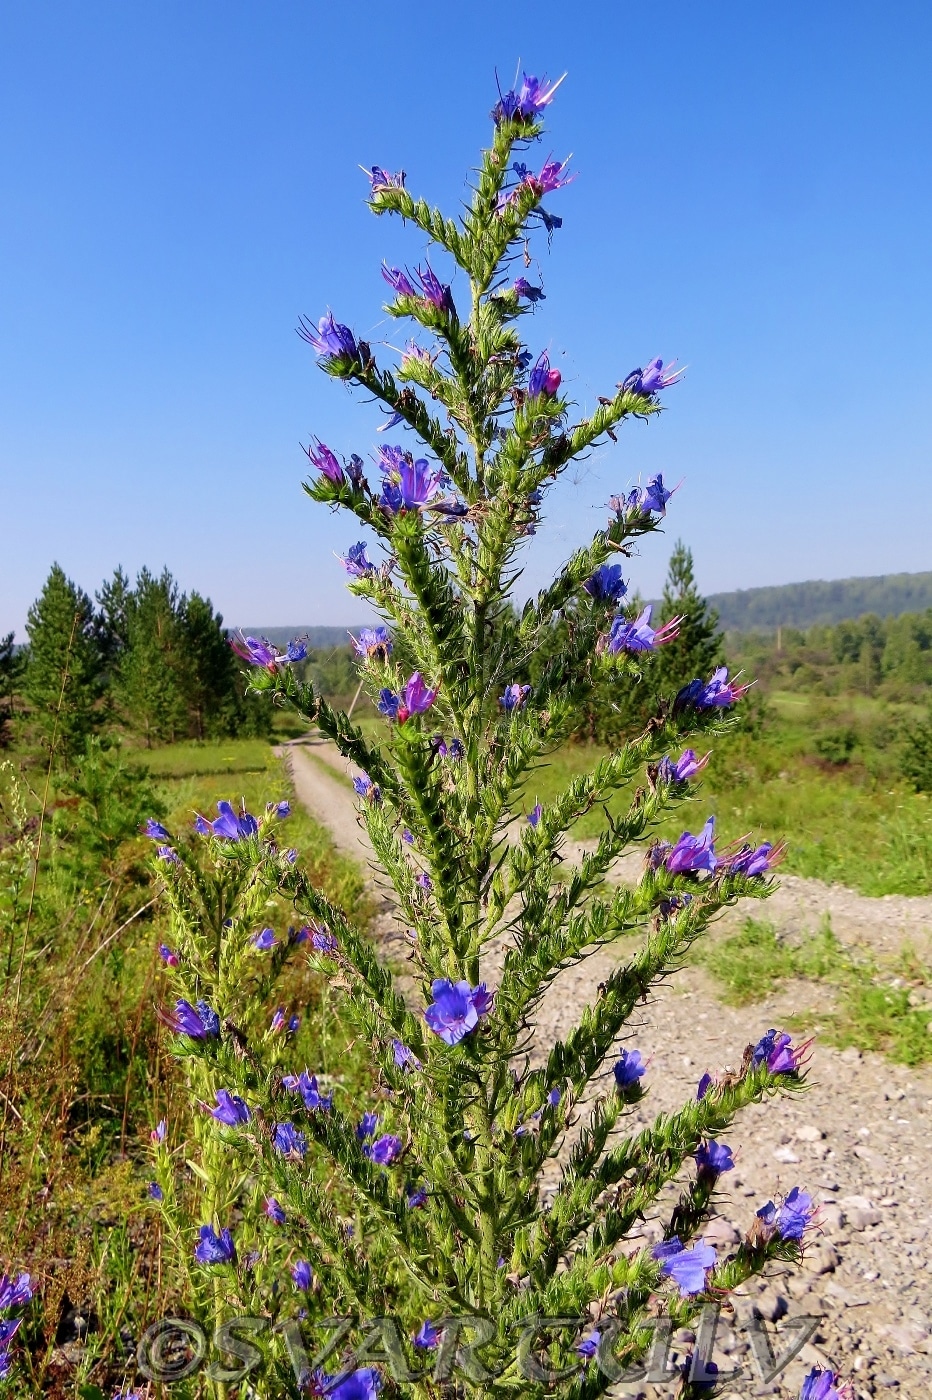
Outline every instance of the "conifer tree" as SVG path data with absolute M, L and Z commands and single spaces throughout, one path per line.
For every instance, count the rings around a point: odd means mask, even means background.
M 125 641 L 118 658 L 113 687 L 115 697 L 128 724 L 143 736 L 148 748 L 154 743 L 175 739 L 187 730 L 182 673 L 182 636 L 179 618 L 178 587 L 167 569 L 157 578 L 145 567 L 138 575 L 134 590 L 125 599 Z
M 23 690 L 30 703 L 36 730 L 57 761 L 69 761 L 77 755 L 96 726 L 101 688 L 101 657 L 95 630 L 94 610 L 90 598 L 69 579 L 56 562 L 37 601 L 30 607 L 26 622 L 29 645 Z
M 0 639 L 0 747 L 6 746 L 10 741 L 11 724 L 15 706 L 15 697 L 24 666 L 24 658 L 15 645 L 15 633 L 11 632 Z
M 654 705 L 662 697 L 671 697 L 694 676 L 708 674 L 723 662 L 723 637 L 718 624 L 718 617 L 696 586 L 692 552 L 681 539 L 675 544 L 670 560 L 660 608 L 660 623 L 666 625 L 679 618 L 678 632 L 675 641 L 661 650 L 650 670 L 649 685 Z

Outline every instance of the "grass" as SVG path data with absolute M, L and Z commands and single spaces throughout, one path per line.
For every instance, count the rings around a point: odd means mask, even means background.
M 713 977 L 722 1000 L 741 1007 L 764 999 L 792 979 L 830 986 L 834 992 L 834 1009 L 819 1012 L 819 1038 L 832 1045 L 879 1052 L 900 1063 L 914 1066 L 932 1060 L 932 1004 L 915 1004 L 923 989 L 932 984 L 932 969 L 925 968 L 908 948 L 893 968 L 880 968 L 874 961 L 855 957 L 836 938 L 827 919 L 818 932 L 793 945 L 779 938 L 772 924 L 749 918 L 737 933 L 711 942 L 699 952 L 699 960 Z M 811 1028 L 811 1014 L 799 1019 L 799 1027 Z

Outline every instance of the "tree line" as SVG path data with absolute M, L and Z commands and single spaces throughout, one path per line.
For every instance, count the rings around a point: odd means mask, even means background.
M 55 564 L 28 614 L 26 647 L 16 649 L 13 633 L 0 640 L 0 737 L 10 738 L 14 720 L 61 761 L 68 763 L 85 750 L 88 740 L 104 727 L 119 726 L 148 747 L 185 739 L 206 739 L 268 734 L 272 725 L 269 709 L 258 697 L 247 696 L 221 617 L 198 591 L 183 592 L 167 568 L 157 575 L 143 567 L 133 584 L 119 566 L 92 599 Z

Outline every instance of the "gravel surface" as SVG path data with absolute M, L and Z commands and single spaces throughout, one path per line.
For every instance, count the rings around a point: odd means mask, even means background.
M 723 1177 L 717 1214 L 703 1233 L 725 1253 L 748 1228 L 758 1206 L 799 1184 L 820 1203 L 819 1220 L 800 1271 L 775 1271 L 735 1295 L 733 1312 L 722 1311 L 712 1355 L 722 1371 L 737 1371 L 726 1392 L 734 1399 L 756 1395 L 797 1396 L 803 1375 L 814 1365 L 831 1365 L 853 1381 L 855 1396 L 896 1395 L 922 1400 L 932 1397 L 932 1073 L 894 1065 L 878 1055 L 835 1051 L 815 1044 L 806 1094 L 749 1108 L 729 1135 L 737 1169 Z M 823 989 L 812 984 L 790 984 L 768 1000 L 740 1010 L 719 1003 L 700 969 L 688 967 L 662 986 L 629 1025 L 630 1043 L 648 1057 L 647 1095 L 625 1124 L 633 1130 L 693 1096 L 700 1074 L 738 1067 L 745 1046 L 790 1014 L 810 1013 L 816 1020 Z M 813 932 L 826 912 L 842 942 L 890 955 L 907 942 L 928 959 L 932 945 L 932 899 L 890 896 L 871 900 L 846 889 L 788 875 L 763 915 L 783 933 Z M 373 933 L 394 961 L 406 948 L 394 921 L 390 897 L 374 874 L 371 848 L 359 825 L 345 763 L 330 746 L 288 746 L 297 796 L 330 831 L 339 849 L 369 865 L 378 910 Z M 601 951 L 558 977 L 541 1006 L 534 1039 L 541 1050 L 569 1030 L 616 960 Z M 774 1381 L 764 1382 L 754 1359 L 752 1342 L 762 1322 L 778 1355 L 787 1342 L 779 1339 L 798 1316 L 815 1319 L 808 1342 Z M 637 858 L 620 862 L 613 879 L 636 878 Z M 662 1385 L 619 1390 L 618 1394 L 672 1394 Z M 677 1334 L 672 1350 L 682 1357 L 692 1338 Z M 569 843 L 566 859 L 577 859 L 586 843 Z M 657 1221 L 648 1220 L 642 1229 L 647 1238 L 659 1235 Z M 739 921 L 746 911 L 730 911 L 726 919 Z

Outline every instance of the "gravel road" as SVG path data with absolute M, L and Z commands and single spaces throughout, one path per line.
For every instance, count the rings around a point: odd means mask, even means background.
M 751 1108 L 730 1136 L 737 1169 L 723 1177 L 717 1216 L 704 1233 L 723 1252 L 750 1226 L 756 1207 L 799 1184 L 820 1202 L 820 1229 L 808 1246 L 802 1271 L 776 1272 L 736 1295 L 734 1314 L 722 1313 L 713 1354 L 722 1371 L 736 1372 L 726 1393 L 735 1399 L 757 1395 L 797 1396 L 803 1374 L 814 1364 L 833 1365 L 852 1380 L 857 1399 L 884 1394 L 927 1400 L 932 1396 L 932 1073 L 893 1065 L 879 1056 L 814 1046 L 807 1094 Z M 740 1010 L 719 1003 L 700 969 L 688 967 L 660 988 L 631 1029 L 630 1045 L 650 1059 L 643 1114 L 632 1113 L 631 1129 L 693 1096 L 699 1075 L 739 1065 L 744 1046 L 792 1013 L 818 1015 L 819 986 L 789 985 L 767 1001 Z M 932 898 L 868 898 L 845 889 L 788 875 L 766 907 L 766 917 L 787 933 L 814 930 L 826 912 L 840 940 L 889 955 L 907 941 L 928 959 L 932 945 Z M 375 878 L 371 848 L 358 820 L 345 762 L 335 750 L 324 744 L 287 746 L 297 797 L 329 830 L 339 849 L 369 867 L 378 909 L 373 932 L 390 957 L 402 948 L 388 895 Z M 567 1032 L 614 962 L 604 951 L 560 975 L 541 1007 L 535 1038 L 541 1048 Z M 773 1383 L 763 1383 L 754 1359 L 748 1319 L 763 1319 L 776 1349 L 780 1332 L 803 1315 L 818 1320 L 807 1344 Z M 672 1392 L 664 1385 L 618 1392 L 657 1396 Z M 614 878 L 632 877 L 638 858 L 620 864 Z M 681 1354 L 691 1337 L 678 1335 L 673 1346 Z M 571 860 L 584 848 L 577 842 L 566 853 Z M 649 1219 L 643 1230 L 649 1238 L 658 1228 Z

